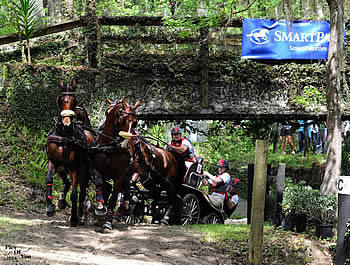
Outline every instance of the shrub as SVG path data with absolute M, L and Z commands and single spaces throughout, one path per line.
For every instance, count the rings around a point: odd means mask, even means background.
M 306 186 L 305 181 L 301 181 L 300 183 L 294 184 L 290 182 L 287 182 L 283 195 L 282 208 L 282 212 L 288 216 L 292 215 L 301 216 L 309 214 L 309 206 L 311 194 L 313 193 L 313 189 L 309 186 Z
M 335 195 L 325 194 L 321 193 L 317 190 L 315 190 L 312 195 L 310 199 L 310 205 L 309 207 L 310 211 L 309 215 L 312 219 L 318 223 L 323 225 L 330 224 L 334 223 L 336 219 L 336 214 L 338 202 L 337 201 L 337 196 Z

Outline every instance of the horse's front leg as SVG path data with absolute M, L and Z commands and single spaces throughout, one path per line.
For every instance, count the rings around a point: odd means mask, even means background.
M 104 199 L 103 194 L 103 179 L 100 173 L 95 169 L 94 170 L 95 189 L 96 196 L 96 200 L 97 206 L 96 204 L 95 214 L 98 216 L 103 216 L 107 214 L 107 208 L 106 208 Z
M 63 184 L 63 188 L 60 193 L 59 199 L 57 203 L 58 208 L 62 210 L 66 208 L 68 205 L 67 201 L 66 200 L 66 196 L 70 188 L 71 184 L 67 176 L 67 174 L 64 168 L 61 168 L 57 169 L 57 172 L 60 176 L 62 180 Z
M 84 168 L 80 171 L 79 182 L 79 186 L 80 188 L 79 197 L 78 216 L 80 225 L 84 225 L 87 218 L 88 205 L 89 201 L 88 194 L 88 183 L 89 179 L 88 172 L 89 171 Z
M 112 226 L 114 210 L 119 196 L 123 196 L 122 192 L 121 194 L 121 190 L 122 182 L 119 180 L 115 180 L 114 185 L 114 187 L 111 196 L 108 201 L 108 210 L 107 214 L 105 218 L 105 221 L 102 227 L 110 230 L 112 230 Z M 119 197 L 120 201 L 122 201 L 122 198 L 120 198 Z
M 70 197 L 71 203 L 71 209 L 70 224 L 73 227 L 77 226 L 79 220 L 77 212 L 77 205 L 78 193 L 77 189 L 78 183 L 78 174 L 77 170 L 73 170 L 72 174 L 72 189 Z
M 49 160 L 48 163 L 48 172 L 46 178 L 46 212 L 49 217 L 50 217 L 54 216 L 56 211 L 55 208 L 56 208 L 54 204 L 52 203 L 53 199 L 52 193 L 53 177 L 55 170 L 54 164 Z
M 181 224 L 181 214 L 183 206 L 183 201 L 179 195 L 176 192 L 174 185 L 170 181 L 166 180 L 164 184 L 165 184 L 165 188 L 167 192 L 169 200 L 170 206 L 164 216 L 160 221 L 160 223 L 167 225 L 169 225 L 169 220 L 172 220 L 174 224 L 178 225 Z

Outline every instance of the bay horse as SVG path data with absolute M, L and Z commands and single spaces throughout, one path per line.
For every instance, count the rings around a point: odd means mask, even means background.
M 183 200 L 177 193 L 177 191 L 183 182 L 183 176 L 179 176 L 179 171 L 178 161 L 172 153 L 165 149 L 158 147 L 153 147 L 151 143 L 134 130 L 134 135 L 133 140 L 136 147 L 137 157 L 135 165 L 135 170 L 137 175 L 133 175 L 133 180 L 138 177 L 143 186 L 150 191 L 153 196 L 158 196 L 163 189 L 167 192 L 170 206 L 160 222 L 167 225 L 169 224 L 169 220 L 175 224 L 180 224 L 183 205 Z
M 133 107 L 127 104 L 124 97 L 119 101 L 112 101 L 107 99 L 110 105 L 106 112 L 106 120 L 102 131 L 99 136 L 96 147 L 93 152 L 93 172 L 95 180 L 96 192 L 96 199 L 97 205 L 95 211 L 96 215 L 105 217 L 103 228 L 112 230 L 113 213 L 117 203 L 118 195 L 123 193 L 127 194 L 127 190 L 129 186 L 131 177 L 131 172 L 130 167 L 135 159 L 135 151 L 133 143 L 130 140 L 120 137 L 120 132 L 130 132 L 131 128 L 135 127 L 137 123 L 136 115 L 135 111 L 142 101 L 138 100 Z M 108 180 L 113 180 L 113 189 L 111 195 L 104 194 L 105 188 L 108 184 Z
M 75 95 L 76 80 L 73 80 L 72 85 L 60 83 L 62 90 L 61 94 L 57 98 L 57 104 L 59 108 L 58 116 L 55 128 L 49 133 L 46 144 L 48 160 L 48 172 L 46 178 L 46 211 L 48 216 L 54 216 L 56 206 L 52 203 L 53 199 L 52 193 L 53 177 L 55 173 L 58 173 L 62 180 L 64 186 L 58 201 L 58 208 L 63 209 L 67 206 L 66 195 L 71 185 L 67 177 L 67 173 L 71 175 L 72 189 L 70 198 L 72 205 L 70 220 L 71 226 L 76 226 L 79 222 L 83 224 L 84 220 L 82 219 L 84 202 L 89 179 L 89 162 L 87 158 L 87 148 L 93 145 L 95 139 L 91 132 L 84 130 L 80 124 L 81 123 L 86 126 L 90 126 L 90 122 L 87 115 L 86 109 L 80 104 L 78 104 Z M 77 207 L 78 191 L 78 184 L 80 188 L 79 197 L 79 208 Z M 76 116 L 80 119 L 80 123 L 77 120 Z

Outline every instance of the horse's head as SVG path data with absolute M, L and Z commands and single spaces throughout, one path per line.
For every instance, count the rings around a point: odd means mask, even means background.
M 59 108 L 59 123 L 62 123 L 64 127 L 69 127 L 72 123 L 72 118 L 76 115 L 75 113 L 75 109 L 77 105 L 77 103 L 75 95 L 76 82 L 77 81 L 73 80 L 72 84 L 64 84 L 61 80 L 60 85 L 62 89 L 61 93 L 57 98 L 57 104 Z
M 110 123 L 113 123 L 113 127 L 115 132 L 125 131 L 128 132 L 137 125 L 136 110 L 139 106 L 141 102 L 140 100 L 137 101 L 135 105 L 131 107 L 125 100 L 124 97 L 119 101 L 113 101 L 109 99 L 107 99 L 110 105 L 106 112 L 106 122 L 105 126 L 110 126 Z

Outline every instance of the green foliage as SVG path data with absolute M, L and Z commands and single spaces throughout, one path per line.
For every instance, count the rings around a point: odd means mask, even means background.
M 290 181 L 286 181 L 286 183 L 283 195 L 283 200 L 281 205 L 283 213 L 287 215 L 294 215 L 301 216 L 309 214 L 309 209 L 310 197 L 313 193 L 313 189 L 309 186 L 306 186 L 305 180 L 295 184 Z
M 45 182 L 44 178 L 47 171 L 47 157 L 44 148 L 46 141 L 46 133 L 42 131 L 40 134 L 32 134 L 25 126 L 21 129 L 19 129 L 12 125 L 13 126 L 8 127 L 4 136 L 5 138 L 5 145 L 9 148 L 5 154 L 0 159 L 11 168 L 20 175 L 24 177 L 29 184 L 40 184 L 44 187 Z
M 311 168 L 314 163 L 320 164 L 324 164 L 326 160 L 326 154 L 313 154 L 310 152 L 305 155 L 307 156 L 301 155 L 289 155 L 283 154 L 279 145 L 278 146 L 279 149 L 274 154 L 272 148 L 272 144 L 270 147 L 268 158 L 268 163 L 275 167 L 280 163 L 286 163 L 286 167 L 290 167 L 299 168 L 299 167 L 306 168 Z
M 11 3 L 10 8 L 13 14 L 14 18 L 13 22 L 16 28 L 16 32 L 20 35 L 20 39 L 23 37 L 27 42 L 27 63 L 31 63 L 30 47 L 29 40 L 40 28 L 41 21 L 39 14 L 43 11 L 38 9 L 37 0 L 19 0 L 19 2 L 16 0 L 12 0 Z
M 221 159 L 229 160 L 230 166 L 229 174 L 234 178 L 239 178 L 241 181 L 241 187 L 239 193 L 241 198 L 247 198 L 247 187 L 248 183 L 246 171 L 248 163 L 254 163 L 254 151 L 255 147 L 253 139 L 246 135 L 246 133 L 241 127 L 236 125 L 231 122 L 223 123 L 216 121 L 208 122 L 209 128 L 209 133 L 207 136 L 207 142 L 205 142 L 195 146 L 195 151 L 196 155 L 204 158 L 205 169 L 215 175 L 217 172 L 217 161 Z
M 320 191 L 316 190 L 314 190 L 311 194 L 309 198 L 309 217 L 310 217 L 317 222 L 323 225 L 329 224 L 333 224 L 336 220 L 336 215 L 338 202 L 337 197 L 336 195 L 326 194 L 320 193 Z
M 312 64 L 299 64 L 293 63 L 281 65 L 274 65 L 271 69 L 271 73 L 274 77 L 274 81 L 278 84 L 282 86 L 286 92 L 288 92 L 289 101 L 292 103 L 296 103 L 300 104 L 304 106 L 311 106 L 316 107 L 320 105 L 324 106 L 326 102 L 326 85 L 324 81 L 324 77 L 326 72 L 325 64 L 322 62 Z
M 311 106 L 311 107 L 319 105 L 326 105 L 326 97 L 325 93 L 322 93 L 319 88 L 313 86 L 313 85 L 309 85 L 304 87 L 303 95 L 299 96 L 296 96 L 296 98 L 294 100 L 295 103 L 309 107 Z
M 0 0 L 0 35 L 3 35 L 15 32 L 15 26 L 11 23 L 13 18 L 12 17 L 10 14 L 10 9 L 9 7 L 10 1 L 6 0 Z
M 159 122 L 157 122 L 157 124 L 152 125 L 146 130 L 144 135 L 153 145 L 158 146 L 164 146 L 164 141 L 163 143 L 162 139 L 166 139 L 166 130 L 165 123 L 161 121 Z
M 203 224 L 199 225 L 192 225 L 191 228 L 192 229 L 196 231 L 204 232 L 205 233 L 203 238 L 201 239 L 205 242 L 217 242 L 224 241 L 230 239 L 236 240 L 239 241 L 247 241 L 249 237 L 249 227 L 246 225 L 226 225 L 224 226 L 220 224 Z
M 20 1 L 12 0 L 10 8 L 13 13 L 14 17 L 14 21 L 13 22 L 17 29 L 18 33 L 22 35 L 26 40 L 32 37 L 34 33 L 38 31 L 40 22 L 39 15 L 41 12 L 41 10 L 38 10 L 37 0 L 18 0 Z
M 287 215 L 305 215 L 311 218 L 315 221 L 321 224 L 328 224 L 332 223 L 336 220 L 337 202 L 337 196 L 333 195 L 320 193 L 320 191 L 312 189 L 310 186 L 306 186 L 305 180 L 295 184 L 292 183 L 291 180 L 287 180 L 285 188 L 283 195 L 282 207 L 282 211 Z
M 61 68 L 50 67 L 43 65 L 34 67 L 34 66 L 27 65 L 21 66 L 12 65 L 9 69 L 9 77 L 6 89 L 6 100 L 10 108 L 10 112 L 12 121 L 26 127 L 31 130 L 41 131 L 42 130 L 49 131 L 55 123 L 53 119 L 57 114 L 56 98 L 60 91 L 59 84 L 60 80 L 72 80 L 71 76 L 75 73 L 71 72 L 63 72 Z

